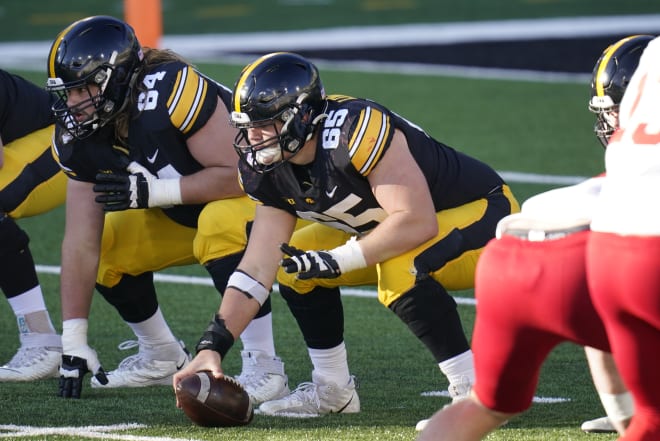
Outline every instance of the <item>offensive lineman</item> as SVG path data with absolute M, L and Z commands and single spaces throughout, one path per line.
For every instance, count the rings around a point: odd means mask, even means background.
M 0 381 L 30 381 L 56 376 L 61 359 L 62 349 L 61 339 L 54 327 L 47 309 L 28 244 L 29 238 L 25 231 L 18 226 L 15 220 L 44 213 L 64 203 L 66 180 L 51 152 L 51 142 L 54 118 L 50 110 L 54 100 L 52 96 L 32 83 L 16 75 L 0 70 L 0 287 L 7 299 L 16 317 L 19 330 L 20 348 L 8 363 L 0 367 Z
M 243 225 L 215 222 L 224 211 L 251 216 L 255 207 L 238 186 L 235 155 L 231 147 L 236 131 L 228 124 L 229 89 L 205 77 L 171 50 L 142 49 L 131 27 L 114 17 L 96 16 L 74 22 L 55 38 L 48 59 L 48 89 L 60 97 L 54 108 L 58 120 L 54 148 L 68 180 L 65 235 L 62 246 L 61 290 L 63 322 L 63 350 L 59 394 L 63 397 L 80 397 L 83 376 L 91 370 L 93 387 L 136 387 L 171 384 L 171 375 L 189 362 L 189 354 L 169 329 L 159 307 L 153 282 L 153 272 L 170 266 L 203 263 L 221 292 L 242 254 L 249 233 Z M 251 395 L 261 401 L 289 393 L 282 361 L 275 355 L 270 306 L 267 302 L 242 336 L 245 351 L 242 376 Z M 95 283 L 98 290 L 116 309 L 138 338 L 139 352 L 124 359 L 116 370 L 105 373 L 95 351 L 87 343 L 88 320 Z
M 326 96 L 316 66 L 296 54 L 279 52 L 263 56 L 244 68 L 234 88 L 231 123 L 241 130 L 234 145 L 240 156 L 240 174 L 245 191 L 261 203 L 257 208 L 251 239 L 242 261 L 230 279 L 219 311 L 197 346 L 198 354 L 188 367 L 174 375 L 174 386 L 185 376 L 200 370 L 210 370 L 221 376 L 221 362 L 234 341 L 267 297 L 280 266 L 279 287 L 301 329 L 313 364 L 312 383 L 303 383 L 290 396 L 262 404 L 258 410 L 269 415 L 315 416 L 326 413 L 359 411 L 354 379 L 349 375 L 343 338 L 343 314 L 339 290 L 340 285 L 378 285 L 379 300 L 401 318 L 432 353 L 449 382 L 452 396 L 465 395 L 473 378 L 472 356 L 454 300 L 446 291 L 472 287 L 475 263 L 483 246 L 494 236 L 496 222 L 519 208 L 507 185 L 490 167 L 432 139 L 418 127 L 373 101 L 337 95 Z M 291 237 L 297 218 L 315 221 Z M 328 250 L 306 252 L 297 248 Z M 284 251 L 289 257 L 280 262 Z

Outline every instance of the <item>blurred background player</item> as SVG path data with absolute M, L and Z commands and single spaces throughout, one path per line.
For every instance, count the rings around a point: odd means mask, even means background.
M 551 350 L 560 343 L 568 341 L 585 346 L 595 386 L 608 415 L 603 422 L 623 434 L 633 414 L 632 400 L 616 370 L 605 328 L 592 302 L 587 285 L 585 255 L 591 217 L 604 177 L 600 176 L 571 187 L 549 191 L 531 198 L 523 204 L 521 213 L 506 217 L 498 224 L 498 238 L 487 245 L 478 264 L 475 283 L 477 310 L 473 340 L 475 358 L 476 380 L 469 398 L 440 410 L 428 421 L 418 439 L 422 441 L 437 440 L 468 441 L 481 440 L 490 432 L 529 407 L 539 379 L 541 367 Z M 652 36 L 634 36 L 623 39 L 607 48 L 596 63 L 593 79 L 594 96 L 590 102 L 590 108 L 600 104 L 604 112 L 618 112 L 618 104 L 639 61 L 639 56 Z M 616 128 L 617 118 L 599 114 L 596 132 L 603 145 Z
M 618 439 L 628 441 L 648 441 L 660 439 L 660 381 L 657 374 L 660 370 L 660 355 L 657 350 L 660 344 L 660 208 L 656 202 L 660 185 L 660 38 L 654 38 L 647 46 L 642 55 L 638 66 L 627 88 L 619 109 L 619 129 L 611 136 L 605 155 L 606 178 L 595 207 L 587 250 L 587 270 L 589 287 L 593 301 L 606 327 L 616 365 L 634 400 L 635 414 L 624 436 Z
M 642 53 L 648 44 L 654 37 L 650 35 L 634 35 L 622 39 L 606 48 L 594 66 L 591 85 L 592 96 L 589 102 L 589 109 L 597 115 L 597 119 L 594 130 L 603 147 L 607 147 L 610 138 L 619 126 L 619 107 L 627 87 L 638 65 Z M 608 373 L 616 369 L 611 355 L 602 353 L 591 348 L 585 348 L 587 359 L 595 382 L 612 380 L 621 381 L 618 373 L 612 375 Z M 592 420 L 586 421 L 580 426 L 583 431 L 591 433 L 616 432 L 615 427 L 606 416 Z M 617 389 L 625 389 L 625 385 L 621 384 Z
M 28 381 L 56 376 L 62 353 L 61 339 L 54 327 L 47 309 L 29 246 L 29 238 L 26 232 L 18 226 L 14 220 L 43 213 L 64 203 L 66 179 L 51 151 L 54 118 L 51 111 L 53 97 L 41 88 L 16 75 L 0 69 L 0 288 L 6 297 L 16 317 L 19 331 L 20 348 L 8 363 L 0 367 L 0 381 Z
M 326 95 L 316 65 L 298 54 L 279 52 L 263 56 L 244 68 L 233 90 L 232 123 L 241 131 L 234 144 L 242 159 L 239 164 L 241 180 L 247 194 L 259 200 L 250 243 L 235 273 L 231 277 L 218 313 L 198 345 L 198 355 L 188 367 L 174 376 L 175 383 L 192 372 L 208 369 L 221 376 L 221 362 L 234 340 L 268 296 L 275 278 L 303 334 L 313 366 L 311 382 L 304 382 L 286 398 L 263 403 L 258 409 L 262 414 L 307 417 L 330 413 L 354 413 L 360 410 L 354 379 L 349 372 L 343 332 L 344 322 L 339 286 L 377 285 L 379 301 L 391 310 L 429 350 L 449 383 L 451 397 L 466 395 L 473 377 L 473 359 L 454 298 L 446 291 L 473 287 L 474 266 L 484 245 L 493 237 L 498 219 L 518 210 L 518 203 L 501 177 L 488 165 L 439 142 L 412 123 L 373 101 L 340 95 Z M 314 222 L 292 233 L 298 217 Z
M 229 123 L 230 90 L 206 77 L 172 51 L 142 48 L 131 27 L 120 19 L 98 15 L 74 22 L 56 37 L 49 52 L 47 88 L 60 97 L 53 107 L 58 119 L 54 148 L 68 179 L 65 230 L 62 248 L 61 294 L 63 322 L 63 350 L 59 395 L 80 398 L 83 377 L 91 370 L 93 388 L 134 387 L 171 384 L 171 375 L 189 363 L 189 353 L 170 329 L 159 306 L 153 280 L 153 272 L 170 266 L 203 263 L 221 293 L 242 255 L 249 231 L 244 223 L 219 222 L 226 208 L 235 216 L 253 216 L 254 206 L 238 185 L 236 155 L 231 144 L 237 132 Z M 244 348 L 241 381 L 254 399 L 263 401 L 289 393 L 283 362 L 275 354 L 270 303 L 265 303 L 242 337 Z M 108 302 L 113 305 L 137 337 L 139 352 L 124 359 L 116 369 L 105 373 L 95 351 L 87 343 L 88 320 L 95 286 Z M 224 199 L 227 205 L 219 205 L 217 199 Z

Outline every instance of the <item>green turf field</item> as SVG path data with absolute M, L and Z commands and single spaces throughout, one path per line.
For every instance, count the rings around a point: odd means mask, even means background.
M 332 415 L 307 421 L 257 416 L 248 427 L 232 429 L 206 429 L 193 426 L 174 405 L 174 393 L 169 387 L 102 391 L 85 389 L 81 401 L 56 398 L 56 379 L 24 384 L 0 384 L 0 438 L 17 440 L 112 439 L 151 440 L 180 439 L 211 440 L 413 440 L 415 423 L 450 401 L 432 393 L 446 389 L 446 383 L 427 351 L 394 315 L 372 298 L 345 297 L 346 339 L 352 372 L 359 378 L 362 412 L 354 415 Z M 593 119 L 585 106 L 590 92 L 587 84 L 567 83 L 558 84 L 391 74 L 371 74 L 328 69 L 321 73 L 328 92 L 371 97 L 426 128 L 431 135 L 487 162 L 499 170 L 565 176 L 590 176 L 603 170 L 602 151 L 591 130 Z M 489 1 L 454 2 L 429 0 L 268 2 L 164 1 L 165 27 L 173 33 L 236 31 L 295 28 L 294 12 L 303 14 L 305 27 L 353 24 L 465 20 L 593 14 L 651 13 L 660 9 L 651 1 Z M 537 395 L 555 403 L 536 402 L 528 412 L 489 436 L 487 440 L 614 440 L 614 435 L 585 435 L 579 429 L 580 422 L 603 414 L 589 377 L 581 348 L 564 344 L 555 350 L 544 368 Z M 67 23 L 85 15 L 100 13 L 119 15 L 121 1 L 72 0 L 65 2 L 35 0 L 28 2 L 6 2 L 0 8 L 0 41 L 47 38 Z M 192 348 L 220 301 L 212 287 L 185 284 L 157 283 L 161 307 L 174 332 Z M 95 347 L 106 370 L 114 368 L 128 354 L 118 350 L 117 344 L 132 337 L 132 333 L 100 296 L 95 297 L 90 324 L 90 344 Z M 275 336 L 279 355 L 284 359 L 291 386 L 310 379 L 311 368 L 301 336 L 283 301 L 274 293 Z M 63 220 L 63 208 L 20 223 L 30 233 L 32 254 L 39 265 L 58 266 Z M 13 315 L 7 305 L 0 306 L 0 363 L 12 357 L 18 343 Z M 58 276 L 43 273 L 41 277 L 49 308 L 59 330 Z M 240 70 L 240 65 L 204 65 L 199 69 L 230 86 Z M 547 184 L 511 183 L 520 200 L 553 187 Z M 237 374 L 240 367 L 239 345 L 230 352 L 224 365 L 227 374 Z M 472 332 L 474 306 L 459 306 L 467 333 Z M 167 270 L 169 274 L 206 275 L 199 266 Z M 43 85 L 44 75 L 26 70 L 23 75 Z M 76 436 L 70 434 L 86 426 L 110 426 L 114 428 L 86 428 Z M 18 434 L 26 426 L 43 430 Z M 472 298 L 472 291 L 462 291 L 456 296 Z

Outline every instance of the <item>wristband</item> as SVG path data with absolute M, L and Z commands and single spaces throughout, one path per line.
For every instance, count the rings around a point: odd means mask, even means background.
M 269 294 L 269 290 L 262 285 L 261 283 L 245 272 L 239 270 L 235 270 L 228 279 L 227 288 L 233 288 L 241 292 L 250 298 L 252 298 L 259 302 L 260 305 L 263 305 Z
M 614 421 L 623 421 L 631 418 L 634 414 L 634 405 L 632 397 L 628 391 L 624 393 L 618 394 L 599 393 L 600 400 L 609 418 Z
M 196 352 L 199 353 L 200 351 L 208 349 L 213 350 L 219 353 L 222 360 L 234 343 L 234 338 L 230 331 L 226 327 L 223 319 L 216 313 L 213 320 L 212 320 L 196 346 Z
M 165 207 L 175 205 L 182 205 L 182 199 L 180 183 L 180 178 L 174 178 L 170 179 L 154 179 L 152 182 L 153 184 L 150 190 L 149 201 L 149 207 Z
M 336 261 L 341 272 L 343 274 L 347 272 L 367 267 L 366 259 L 356 238 L 353 237 L 343 245 L 328 251 Z

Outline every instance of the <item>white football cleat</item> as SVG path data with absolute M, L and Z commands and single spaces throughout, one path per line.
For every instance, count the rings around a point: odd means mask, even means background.
M 588 433 L 615 433 L 616 431 L 615 427 L 612 424 L 607 416 L 595 419 L 586 421 L 581 425 L 581 430 Z
M 172 342 L 167 344 L 155 345 L 139 345 L 139 352 L 126 358 L 119 364 L 117 369 L 107 372 L 108 383 L 103 385 L 93 376 L 90 383 L 93 388 L 108 388 L 141 387 L 163 385 L 172 386 L 172 375 L 189 364 L 191 357 L 183 342 Z M 128 349 L 135 346 L 138 342 L 130 341 L 119 345 L 119 349 Z
M 312 376 L 313 382 L 306 382 L 301 384 L 289 395 L 281 399 L 265 402 L 258 409 L 258 413 L 263 415 L 302 418 L 316 417 L 331 413 L 360 413 L 360 403 L 356 388 L 356 380 L 352 375 L 347 385 L 340 386 L 321 377 L 313 371 Z
M 241 374 L 235 377 L 248 393 L 254 407 L 264 402 L 279 399 L 287 396 L 290 392 L 288 385 L 288 378 L 284 371 L 284 364 L 279 357 L 272 357 L 261 351 L 241 351 L 242 363 L 242 369 Z
M 470 380 L 467 376 L 462 376 L 459 382 L 454 383 L 450 383 L 448 387 L 448 393 L 452 400 L 452 403 L 454 403 L 468 397 L 472 386 L 472 382 Z
M 62 358 L 62 346 L 28 346 L 22 345 L 17 352 L 8 363 L 0 367 L 0 382 L 18 382 L 38 380 L 57 377 L 59 376 L 59 368 Z

